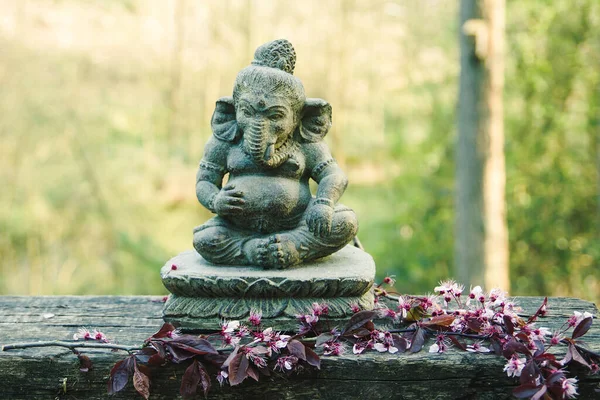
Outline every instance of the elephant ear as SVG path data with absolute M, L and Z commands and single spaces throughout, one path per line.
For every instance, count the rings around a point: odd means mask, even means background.
M 223 97 L 216 101 L 216 106 L 211 121 L 211 125 L 214 136 L 224 141 L 230 142 L 234 142 L 239 136 L 233 97 Z
M 303 110 L 303 115 L 300 128 L 300 134 L 303 139 L 308 142 L 317 142 L 323 139 L 329 130 L 332 124 L 332 106 L 323 99 L 307 98 Z

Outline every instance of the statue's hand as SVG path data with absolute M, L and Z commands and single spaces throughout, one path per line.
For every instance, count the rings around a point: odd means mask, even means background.
M 235 190 L 235 184 L 228 184 L 220 190 L 215 197 L 213 203 L 213 207 L 217 215 L 236 215 L 243 211 L 243 207 L 245 203 L 243 191 Z
M 326 237 L 330 235 L 331 231 L 332 220 L 333 216 L 334 210 L 331 206 L 324 204 L 313 204 L 307 215 L 306 219 L 310 232 L 313 232 L 314 235 L 318 237 Z

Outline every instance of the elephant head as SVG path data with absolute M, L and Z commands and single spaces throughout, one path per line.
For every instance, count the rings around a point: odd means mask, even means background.
M 215 136 L 223 141 L 235 142 L 242 137 L 242 149 L 259 165 L 272 168 L 285 162 L 297 142 L 315 142 L 321 140 L 327 133 L 331 125 L 332 114 L 331 107 L 326 101 L 319 99 L 307 99 L 301 81 L 293 75 L 296 57 L 291 43 L 284 39 L 273 41 L 260 46 L 255 53 L 255 58 L 251 65 L 241 70 L 236 79 L 232 97 L 225 97 L 218 100 L 212 120 L 212 128 Z
M 321 99 L 305 99 L 301 107 L 297 107 L 283 96 L 267 93 L 250 91 L 240 96 L 236 101 L 231 97 L 225 97 L 218 100 L 211 124 L 214 135 L 219 139 L 230 142 L 236 142 L 242 137 L 242 149 L 259 165 L 272 168 L 281 165 L 289 156 L 290 151 L 297 142 L 316 142 L 324 138 L 331 126 L 332 116 L 331 106 L 325 101 Z

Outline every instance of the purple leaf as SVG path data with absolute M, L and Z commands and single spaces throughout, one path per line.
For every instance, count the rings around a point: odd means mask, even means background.
M 251 365 L 250 364 L 247 370 L 248 376 L 258 382 L 259 380 L 259 374 L 257 370 Z
M 536 340 L 534 340 L 534 345 L 536 346 L 536 350 L 533 356 L 534 358 L 544 353 L 545 349 L 545 347 L 542 341 Z
M 287 348 L 290 353 L 291 354 L 297 357 L 302 360 L 307 361 L 306 350 L 305 346 L 300 342 L 296 340 L 293 340 L 287 344 Z
M 523 369 L 520 376 L 520 382 L 521 384 L 525 384 L 529 383 L 534 384 L 536 380 L 539 375 L 536 365 L 533 360 L 529 360 L 526 364 Z
M 593 318 L 591 317 L 587 317 L 580 322 L 574 330 L 572 335 L 572 339 L 576 339 L 586 334 L 590 328 L 593 322 Z
M 181 396 L 185 399 L 194 397 L 197 393 L 197 389 L 201 379 L 197 361 L 195 359 L 192 364 L 190 364 L 184 373 L 181 381 L 180 392 Z
M 534 394 L 531 398 L 531 400 L 538 400 L 542 398 L 546 393 L 548 388 L 546 387 L 548 386 L 544 385 L 539 389 L 539 391 Z
M 320 359 L 318 355 L 310 348 L 305 346 L 306 360 L 307 363 L 312 366 L 318 368 L 316 369 L 320 369 Z
M 506 328 L 506 332 L 510 335 L 513 335 L 514 331 L 514 325 L 510 316 L 504 314 L 503 319 Z
M 478 333 L 481 331 L 482 322 L 475 318 L 472 318 L 467 321 L 467 327 L 472 331 Z
M 224 368 L 228 368 L 233 358 L 237 356 L 239 350 L 239 346 L 236 346 L 234 350 L 230 353 L 226 360 L 223 362 L 222 367 Z
M 323 333 L 316 337 L 316 339 L 315 346 L 318 347 L 322 345 L 324 343 L 329 341 L 333 339 L 333 335 L 329 333 Z
M 198 362 L 200 377 L 200 382 L 202 386 L 204 397 L 206 398 L 211 387 L 211 380 L 210 376 L 204 366 L 199 362 Z
M 169 343 L 165 343 L 165 346 L 167 350 L 172 357 L 172 361 L 176 363 L 180 363 L 186 360 L 193 358 L 196 354 L 192 352 L 182 349 L 178 346 L 174 346 Z
M 398 350 L 399 354 L 404 352 L 408 349 L 409 345 L 409 343 L 406 338 L 400 336 L 400 335 L 396 334 L 392 334 L 393 344 Z
M 139 370 L 135 357 L 133 361 L 134 368 L 133 381 L 134 387 L 139 394 L 145 399 L 148 400 L 150 393 L 149 389 L 150 385 L 150 381 L 149 376 Z
M 452 335 L 453 336 L 449 336 L 450 339 L 455 346 L 460 349 L 464 351 L 468 350 L 467 349 L 466 344 L 460 341 L 456 337 Z
M 588 363 L 581 355 L 577 349 L 574 344 L 569 344 L 567 353 L 564 360 L 563 361 L 565 364 L 571 361 L 571 360 L 576 362 L 590 369 L 591 369 L 591 367 Z
M 372 331 L 364 327 L 361 327 L 352 332 L 352 336 L 353 336 L 356 338 L 363 338 L 367 337 L 371 335 Z
M 510 359 L 514 353 L 529 354 L 529 352 L 528 348 L 524 344 L 517 341 L 513 339 L 512 338 L 509 342 L 504 345 L 503 350 L 503 355 L 506 359 Z
M 345 327 L 342 331 L 342 334 L 348 333 L 353 331 L 361 327 L 371 320 L 378 314 L 374 311 L 363 310 L 356 313 L 352 315 L 352 316 Z
M 550 376 L 546 378 L 546 383 L 549 387 L 553 385 L 561 380 L 566 378 L 563 370 L 558 370 L 554 372 L 550 375 Z
M 155 354 L 151 355 L 148 360 L 147 363 L 150 365 L 157 366 L 164 365 L 166 362 L 166 351 L 164 347 L 165 346 L 159 345 L 161 346 L 153 346 L 154 350 L 155 350 Z
M 156 339 L 161 338 L 170 337 L 170 333 L 175 330 L 175 328 L 172 324 L 168 323 L 164 323 L 160 329 L 150 337 Z
M 496 355 L 501 355 L 503 354 L 503 350 L 502 345 L 498 339 L 493 337 L 490 340 L 490 347 Z
M 425 340 L 426 337 L 425 332 L 422 328 L 419 327 L 414 333 L 412 341 L 410 348 L 410 353 L 415 353 L 421 350 L 424 344 Z
M 170 346 L 175 346 L 183 350 L 186 350 L 195 354 L 203 355 L 204 354 L 218 354 L 217 350 L 216 350 L 208 340 L 199 338 L 195 336 L 191 335 L 183 335 L 179 337 L 168 342 Z
M 233 386 L 240 384 L 248 375 L 248 370 L 249 364 L 248 359 L 245 354 L 241 353 L 235 356 L 231 361 L 229 365 L 229 377 L 230 385 Z
M 513 390 L 513 395 L 518 398 L 529 398 L 533 396 L 541 390 L 539 386 L 534 383 L 527 383 L 519 386 Z
M 133 356 L 129 356 L 126 358 L 116 363 L 113 367 L 110 372 L 110 376 L 108 382 L 108 393 L 113 394 L 118 392 L 122 390 L 126 385 L 132 372 L 133 366 Z
M 456 316 L 448 314 L 444 314 L 446 315 L 441 315 L 433 317 L 428 321 L 424 322 L 423 325 L 427 327 L 432 327 L 436 326 L 440 327 L 445 328 L 449 327 L 454 321 Z

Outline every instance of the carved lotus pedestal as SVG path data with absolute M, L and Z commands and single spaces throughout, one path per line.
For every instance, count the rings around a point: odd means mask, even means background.
M 182 328 L 193 329 L 219 329 L 222 320 L 242 320 L 248 317 L 251 310 L 262 313 L 264 326 L 271 326 L 279 330 L 294 330 L 298 325 L 296 315 L 309 312 L 312 303 L 326 303 L 329 307 L 328 319 L 334 326 L 337 321 L 345 320 L 352 314 L 351 305 L 356 304 L 363 309 L 372 309 L 374 300 L 372 289 L 375 273 L 375 264 L 371 256 L 358 248 L 349 245 L 330 256 L 284 270 L 266 270 L 258 267 L 215 265 L 205 260 L 195 251 L 186 251 L 168 261 L 160 272 L 164 285 L 171 293 L 163 309 L 164 320 Z

